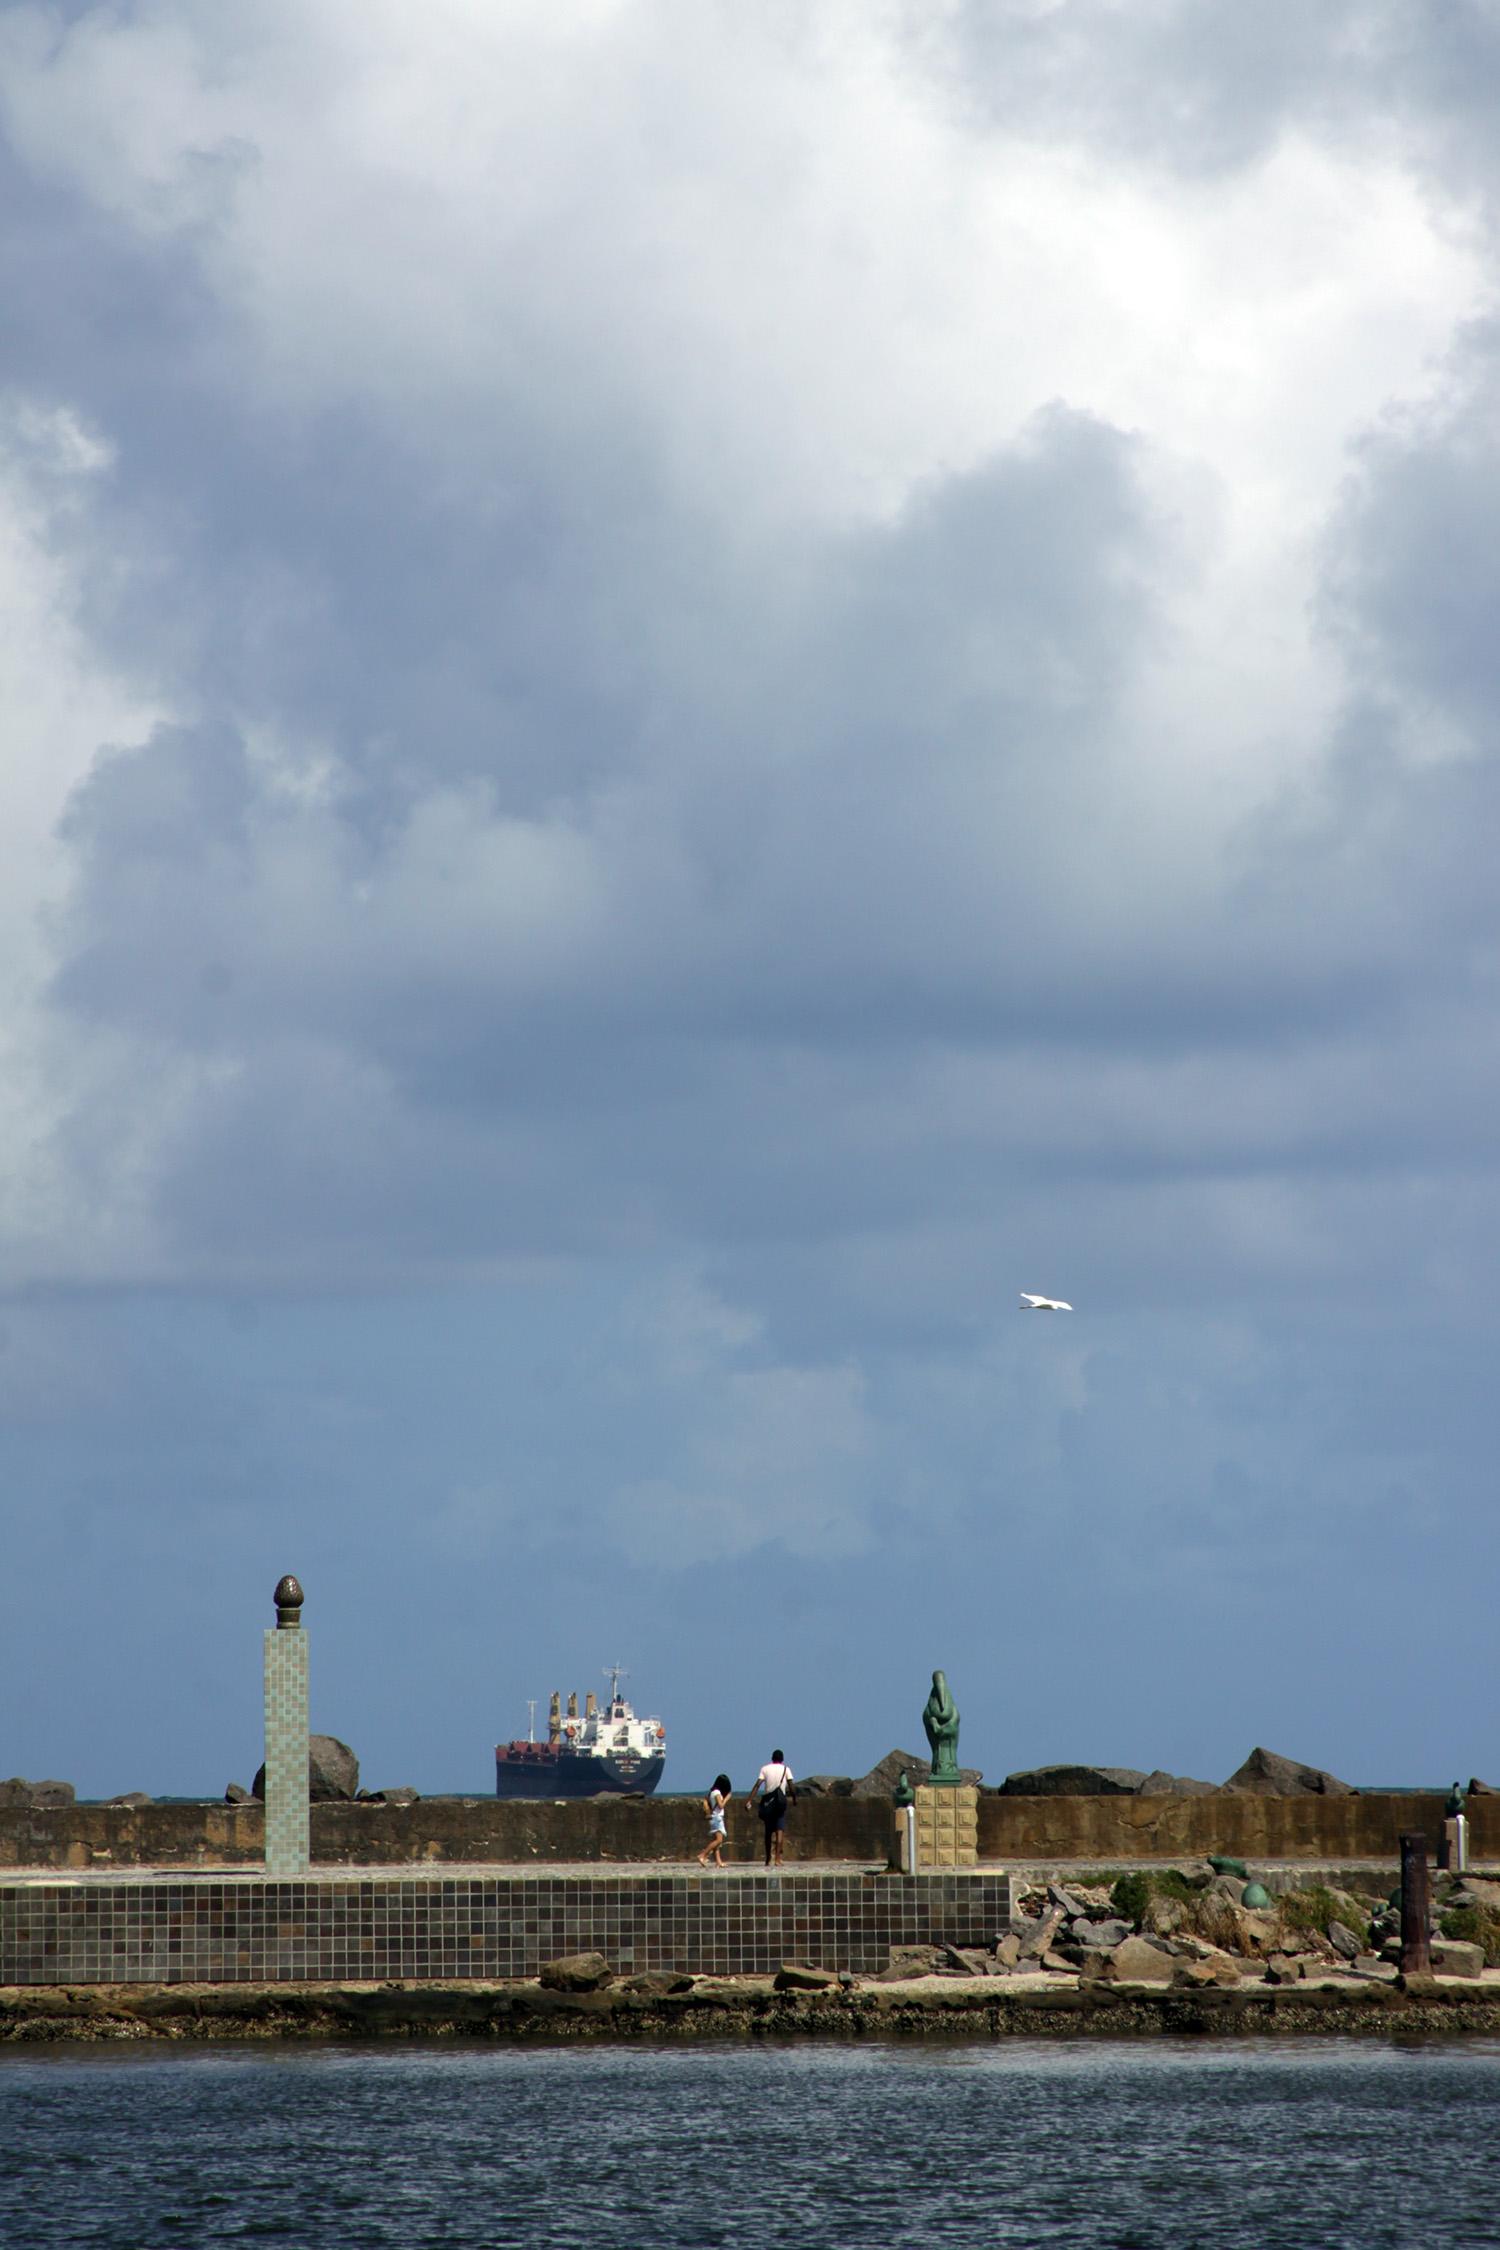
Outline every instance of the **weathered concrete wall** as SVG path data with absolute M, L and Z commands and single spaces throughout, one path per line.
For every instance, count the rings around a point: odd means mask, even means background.
M 260 1805 L 241 1807 L 189 1804 L 136 1807 L 77 1805 L 54 1809 L 0 1808 L 0 1867 L 85 1870 L 95 1866 L 128 1868 L 145 1865 L 232 1866 L 263 1862 L 263 1813 Z
M 1302 1858 L 1327 1861 L 1395 1858 L 1400 1831 L 1421 1828 L 1436 1853 L 1441 1831 L 1442 1797 L 1382 1795 L 1282 1798 L 1248 1796 L 1023 1798 L 981 1793 L 979 1807 L 980 1860 L 1001 1862 L 1183 1860 L 1218 1851 L 1254 1860 Z M 704 1822 L 695 1800 L 604 1798 L 567 1804 L 432 1797 L 410 1807 L 322 1804 L 312 1807 L 312 1860 L 319 1865 L 638 1863 L 687 1860 L 702 1847 Z M 49 1811 L 0 1808 L 0 1867 L 110 1870 L 146 1866 L 253 1866 L 262 1862 L 262 1808 L 193 1804 L 140 1807 L 74 1806 Z M 789 1841 L 792 1860 L 885 1863 L 893 1809 L 880 1799 L 804 1798 L 790 1816 Z M 1475 1860 L 1500 1861 L 1500 1796 L 1471 1803 L 1471 1850 Z M 730 1814 L 730 1860 L 760 1860 L 761 1827 L 738 1799 Z
M 1435 1859 L 1441 1839 L 1444 1799 L 1435 1795 L 1369 1794 L 1273 1797 L 1235 1794 L 1187 1797 L 1102 1796 L 1027 1798 L 983 1794 L 980 1801 L 979 1849 L 981 1860 L 1094 1860 L 1114 1864 L 1153 1859 L 1183 1860 L 1220 1852 L 1250 1861 L 1395 1859 L 1400 1832 L 1423 1830 Z M 1500 1858 L 1500 1797 L 1474 1798 L 1470 1806 L 1470 1853 L 1475 1860 Z
M 320 1865 L 499 1864 L 526 1865 L 547 1862 L 638 1863 L 693 1858 L 705 1841 L 706 1824 L 696 1799 L 606 1798 L 560 1803 L 429 1797 L 410 1807 L 328 1803 L 311 1807 L 312 1859 Z M 251 1866 L 263 1860 L 262 1809 L 243 1805 L 72 1806 L 48 1811 L 0 1807 L 0 1866 L 78 1870 L 159 1866 Z M 788 1826 L 796 1859 L 885 1862 L 892 1824 L 891 1806 L 878 1800 L 808 1798 L 795 1807 Z M 764 1852 L 762 1826 L 738 1798 L 729 1814 L 729 1859 L 760 1862 Z

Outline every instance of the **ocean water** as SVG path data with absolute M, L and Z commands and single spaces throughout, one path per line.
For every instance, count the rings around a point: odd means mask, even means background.
M 1164 2043 L 489 2049 L 472 2046 L 65 2048 L 0 2052 L 0 2242 L 6 2250 L 279 2243 L 310 2250 L 483 2246 L 483 2250 L 709 2250 L 719 2245 L 845 2250 L 873 2246 L 1067 2245 L 1069 2250 L 1467 2250 L 1500 2243 L 1500 2043 Z

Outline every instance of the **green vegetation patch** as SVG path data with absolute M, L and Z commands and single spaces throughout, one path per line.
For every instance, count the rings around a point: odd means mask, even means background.
M 1333 1891 L 1322 1885 L 1313 1885 L 1284 1894 L 1277 1903 L 1277 1911 L 1285 1929 L 1327 1936 L 1330 1921 L 1339 1921 L 1364 1943 L 1369 1943 L 1369 1918 L 1367 1909 L 1347 1894 Z
M 1439 1926 L 1443 1936 L 1455 1940 L 1478 1944 L 1483 1947 L 1486 1967 L 1500 1967 L 1500 1911 L 1486 1907 L 1472 1906 L 1450 1910 L 1440 1916 Z
M 1144 1918 L 1152 1901 L 1166 1899 L 1185 1905 L 1198 1899 L 1204 1887 L 1201 1879 L 1195 1880 L 1174 1868 L 1155 1870 L 1133 1870 L 1119 1874 L 1111 1886 L 1111 1902 L 1114 1914 L 1137 1925 Z
M 1329 1921 L 1344 1919 L 1340 1900 L 1325 1886 L 1315 1885 L 1283 1894 L 1279 1902 L 1280 1917 L 1288 1928 L 1326 1935 Z
M 1137 1926 L 1146 1913 L 1152 1895 L 1150 1878 L 1145 1872 L 1136 1870 L 1121 1874 L 1115 1881 L 1111 1889 L 1111 1904 L 1115 1915 Z

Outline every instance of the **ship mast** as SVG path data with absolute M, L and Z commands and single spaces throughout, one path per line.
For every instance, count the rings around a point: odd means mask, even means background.
M 536 1699 L 528 1699 L 529 1727 L 528 1741 L 534 1745 L 536 1740 L 535 1729 L 535 1721 Z
M 622 1665 L 616 1663 L 602 1669 L 611 1680 L 610 1700 L 612 1711 L 619 1698 L 618 1682 L 620 1678 L 628 1676 L 628 1673 Z

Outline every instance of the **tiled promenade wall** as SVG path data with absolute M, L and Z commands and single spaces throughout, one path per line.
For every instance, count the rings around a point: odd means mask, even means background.
M 1435 1855 L 1441 1834 L 1442 1796 L 1392 1794 L 1294 1798 L 1005 1797 L 980 1793 L 978 1847 L 981 1862 L 1181 1860 L 1221 1851 L 1250 1859 L 1395 1860 L 1401 1830 L 1423 1829 Z M 703 1824 L 697 1799 L 599 1799 L 568 1804 L 504 1802 L 491 1798 L 429 1798 L 411 1807 L 320 1804 L 310 1810 L 314 1865 L 634 1864 L 691 1859 L 701 1847 Z M 75 1806 L 48 1812 L 0 1807 L 0 1868 L 125 1869 L 138 1866 L 249 1867 L 263 1862 L 262 1814 L 259 1806 L 159 1805 L 145 1807 Z M 886 1862 L 893 1808 L 879 1799 L 804 1798 L 791 1814 L 789 1849 L 792 1860 Z M 1500 1795 L 1470 1800 L 1471 1854 L 1476 1861 L 1500 1862 Z M 760 1824 L 737 1802 L 731 1811 L 729 1857 L 744 1861 L 761 1858 Z
M 884 1968 L 892 1945 L 933 1942 L 991 1944 L 1009 1912 L 1009 1879 L 999 1875 L 663 1875 L 320 1879 L 280 1884 L 246 1878 L 0 1885 L 0 1984 L 40 1984 L 501 1979 L 533 1975 L 552 1956 L 597 1948 L 619 1970 L 661 1969 L 724 1974 L 769 1972 L 785 1960 L 868 1973 Z

